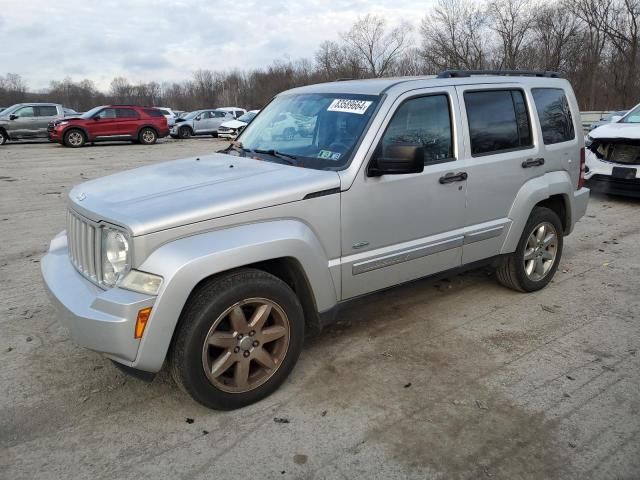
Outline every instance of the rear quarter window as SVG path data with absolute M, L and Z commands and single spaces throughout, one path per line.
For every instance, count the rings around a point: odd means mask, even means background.
M 161 110 L 155 109 L 144 109 L 145 114 L 149 115 L 148 116 L 157 118 L 164 117 L 164 116 Z
M 523 92 L 517 89 L 507 90 L 465 91 L 464 98 L 469 127 L 472 155 L 477 156 L 529 148 L 533 146 L 529 116 Z
M 575 139 L 575 131 L 570 107 L 563 89 L 551 88 L 534 88 L 532 93 L 541 127 L 543 138 L 544 145 L 559 143 Z

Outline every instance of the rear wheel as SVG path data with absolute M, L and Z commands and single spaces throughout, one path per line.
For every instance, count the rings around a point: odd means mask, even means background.
M 72 129 L 64 133 L 64 145 L 68 147 L 75 148 L 83 147 L 86 142 L 86 137 L 84 133 L 80 130 L 76 129 Z
M 146 127 L 139 132 L 138 140 L 141 144 L 146 145 L 151 145 L 156 143 L 157 139 L 157 133 L 152 128 Z
M 549 283 L 555 274 L 561 257 L 563 245 L 562 226 L 560 219 L 553 210 L 543 207 L 535 207 L 530 216 L 517 247 L 516 251 L 503 260 L 496 273 L 499 282 L 505 286 L 521 292 L 532 292 L 541 289 Z
M 291 372 L 301 351 L 304 335 L 304 321 L 301 304 L 295 294 L 288 285 L 276 277 L 265 272 L 251 269 L 232 272 L 208 281 L 193 294 L 181 316 L 180 324 L 170 352 L 170 362 L 172 375 L 178 385 L 198 402 L 210 408 L 229 410 L 242 407 L 260 400 L 275 391 Z
M 183 139 L 187 139 L 193 135 L 193 132 L 190 127 L 184 126 L 179 129 L 178 134 L 179 138 Z

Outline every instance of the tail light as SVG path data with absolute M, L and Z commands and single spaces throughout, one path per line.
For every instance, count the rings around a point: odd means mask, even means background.
M 585 149 L 583 146 L 580 150 L 580 169 L 578 182 L 577 189 L 583 188 L 585 184 L 586 159 Z

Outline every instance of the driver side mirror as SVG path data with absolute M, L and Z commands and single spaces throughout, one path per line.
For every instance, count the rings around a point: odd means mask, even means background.
M 623 118 L 623 116 L 615 115 L 611 117 L 610 121 L 611 123 L 615 123 L 619 121 L 619 120 Z
M 368 170 L 368 176 L 372 177 L 386 175 L 394 175 L 403 174 L 420 173 L 424 171 L 424 150 L 422 146 L 408 144 L 404 145 L 400 144 L 395 144 L 382 148 L 382 154 L 376 155 Z
M 101 119 L 100 115 L 95 115 L 95 116 L 91 118 L 95 121 L 97 121 Z
M 202 116 L 201 118 L 201 115 L 199 115 L 195 117 L 196 122 L 197 121 L 201 120 Z
M 19 116 L 14 114 L 11 114 L 9 117 L 10 120 L 15 120 L 19 118 Z

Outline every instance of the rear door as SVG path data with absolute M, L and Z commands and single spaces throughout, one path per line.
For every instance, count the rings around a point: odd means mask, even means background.
M 456 88 L 462 111 L 462 125 L 465 139 L 464 170 L 468 172 L 467 189 L 466 229 L 462 263 L 466 264 L 499 254 L 511 222 L 509 213 L 519 190 L 528 180 L 544 174 L 543 152 L 538 142 L 532 120 L 532 105 L 531 93 L 522 84 L 474 84 Z
M 116 129 L 119 136 L 125 137 L 136 138 L 138 130 L 140 117 L 137 111 L 131 108 L 125 108 L 121 107 L 116 109 Z
M 35 117 L 36 130 L 35 135 L 39 137 L 47 137 L 47 127 L 49 123 L 61 117 L 63 115 L 58 111 L 58 107 L 54 105 L 46 106 L 48 105 L 42 106 L 36 106 L 36 119 Z

